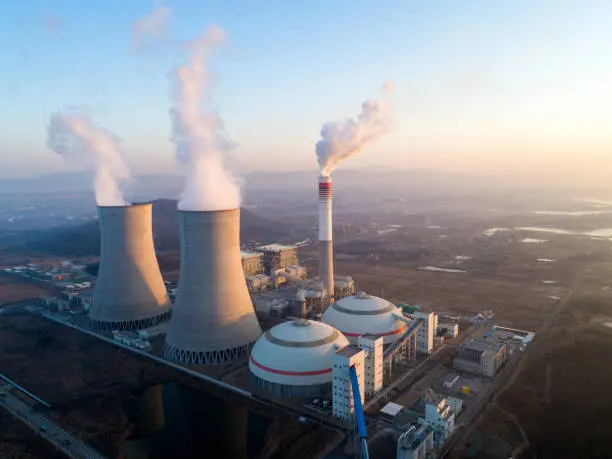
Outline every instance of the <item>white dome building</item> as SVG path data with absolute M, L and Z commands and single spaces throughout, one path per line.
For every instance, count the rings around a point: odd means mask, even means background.
M 249 366 L 255 387 L 277 396 L 313 397 L 327 393 L 331 390 L 332 374 L 332 357 L 336 351 L 348 345 L 349 341 L 337 330 L 327 324 L 306 320 L 297 320 L 280 324 L 262 334 L 253 347 L 250 357 Z
M 360 292 L 355 295 L 346 297 L 330 305 L 322 316 L 323 322 L 337 329 L 350 340 L 352 344 L 357 344 L 359 336 L 366 334 L 382 336 L 384 345 L 397 341 L 406 329 L 407 324 L 396 318 L 394 314 L 402 316 L 401 309 L 384 299 Z

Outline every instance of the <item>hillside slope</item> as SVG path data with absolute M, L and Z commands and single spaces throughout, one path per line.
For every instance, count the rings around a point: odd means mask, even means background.
M 100 242 L 100 235 L 97 221 L 91 221 L 80 226 L 40 231 L 26 232 L 20 235 L 19 240 L 14 240 L 8 245 L 10 250 L 30 253 L 55 255 L 69 257 L 77 257 L 99 254 Z M 156 247 L 158 251 L 173 250 L 178 250 L 180 246 L 176 208 L 176 201 L 170 200 L 156 200 L 153 205 L 153 229 Z M 261 217 L 249 210 L 241 209 L 241 242 L 258 240 L 263 242 L 282 241 L 287 241 L 291 233 L 289 229 L 284 224 Z

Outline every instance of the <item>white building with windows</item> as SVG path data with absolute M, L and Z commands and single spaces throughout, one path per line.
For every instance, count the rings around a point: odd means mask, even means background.
M 379 336 L 366 334 L 358 338 L 358 347 L 364 350 L 365 354 L 365 392 L 367 397 L 371 397 L 382 389 L 383 385 L 383 365 L 384 361 L 383 354 L 383 337 Z
M 438 327 L 438 315 L 433 312 L 427 313 L 420 311 L 416 311 L 412 314 L 412 318 L 424 320 L 424 324 L 418 330 L 416 340 L 417 352 L 424 354 L 430 354 L 434 348 L 434 338 L 436 335 Z
M 437 445 L 442 445 L 453 433 L 455 429 L 455 410 L 448 400 L 436 393 L 429 388 L 424 395 L 425 408 L 424 417 L 419 418 L 419 423 L 428 425 L 433 429 L 435 441 Z
M 439 333 L 449 338 L 455 338 L 458 336 L 459 332 L 459 327 L 458 323 L 453 322 L 450 322 L 446 323 L 439 323 L 438 328 L 438 333 Z
M 356 370 L 359 387 L 359 392 L 363 403 L 365 400 L 364 395 L 365 377 L 364 379 L 365 367 L 365 354 L 364 350 L 352 345 L 349 345 L 335 352 L 332 359 L 333 364 L 332 371 L 332 412 L 335 417 L 347 421 L 351 421 L 354 417 L 355 409 L 353 395 L 353 389 L 349 372 L 349 369 L 354 366 Z

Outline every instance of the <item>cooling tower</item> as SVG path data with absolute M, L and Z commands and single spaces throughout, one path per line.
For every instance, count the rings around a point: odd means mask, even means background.
M 166 337 L 165 358 L 184 363 L 217 364 L 233 360 L 247 354 L 261 332 L 246 285 L 241 262 L 239 240 L 239 209 L 216 211 L 179 211 L 179 218 L 181 237 L 181 253 L 180 276 L 176 304 Z
M 95 329 L 104 330 L 118 329 L 120 330 L 145 328 L 156 325 L 170 316 L 172 307 L 159 268 L 154 247 L 152 228 L 152 203 L 124 206 L 98 206 L 98 212 L 101 235 L 101 254 L 99 270 L 90 316 L 90 326 Z
M 319 222 L 319 275 L 330 298 L 330 303 L 334 303 L 334 280 L 333 257 L 332 226 L 332 189 L 331 178 L 328 176 L 319 176 L 319 202 L 318 206 Z

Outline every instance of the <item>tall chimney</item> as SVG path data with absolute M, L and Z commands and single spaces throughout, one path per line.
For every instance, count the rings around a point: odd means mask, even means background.
M 192 364 L 218 364 L 233 360 L 247 354 L 254 343 L 262 333 L 247 288 L 241 262 L 239 240 L 239 209 L 217 211 L 179 211 L 181 242 L 181 264 L 177 298 L 172 318 L 168 326 L 165 345 L 165 357 L 169 360 Z
M 170 316 L 172 306 L 162 279 L 154 247 L 152 228 L 152 203 L 124 206 L 98 206 L 98 212 L 101 235 L 101 255 L 98 276 L 95 288 L 93 302 L 90 314 L 90 327 L 101 330 L 117 329 L 122 330 L 147 328 L 158 324 Z
M 330 303 L 334 303 L 334 280 L 333 257 L 332 226 L 332 185 L 330 176 L 320 176 L 319 179 L 319 264 L 319 275 L 323 282 L 323 284 L 328 293 L 330 299 Z

